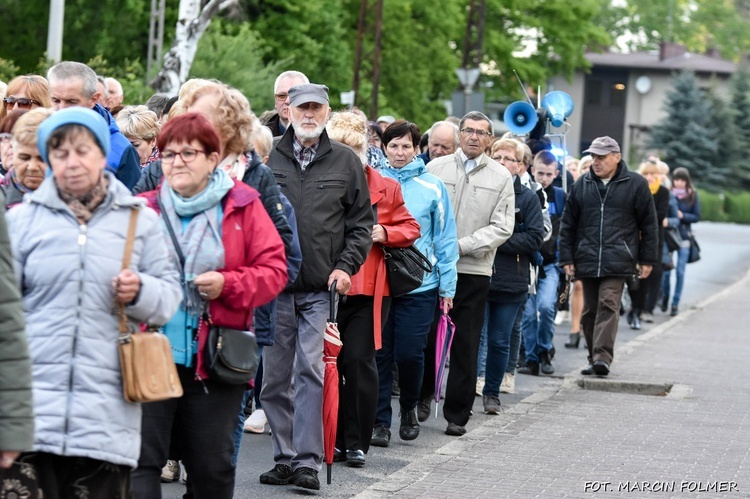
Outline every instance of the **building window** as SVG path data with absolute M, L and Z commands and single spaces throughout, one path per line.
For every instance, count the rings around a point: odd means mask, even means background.
M 601 105 L 602 101 L 602 80 L 588 80 L 586 90 L 586 104 L 591 105 Z

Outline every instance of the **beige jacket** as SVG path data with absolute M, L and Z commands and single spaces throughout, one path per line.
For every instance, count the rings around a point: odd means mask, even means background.
M 512 235 L 515 222 L 515 198 L 512 178 L 507 169 L 484 154 L 477 158 L 478 165 L 467 175 L 458 149 L 456 153 L 432 160 L 427 166 L 428 171 L 441 179 L 448 190 L 456 221 L 459 242 L 460 258 L 456 267 L 459 273 L 491 276 L 496 249 Z

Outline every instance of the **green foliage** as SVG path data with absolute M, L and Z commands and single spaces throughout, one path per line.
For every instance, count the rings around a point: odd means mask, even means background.
M 728 171 L 728 165 L 718 160 L 718 130 L 712 127 L 710 121 L 711 110 L 704 93 L 698 86 L 697 81 L 693 73 L 684 70 L 673 79 L 673 88 L 667 92 L 663 108 L 668 115 L 652 128 L 648 146 L 663 151 L 662 158 L 673 169 L 679 167 L 686 167 L 695 181 L 702 185 L 723 185 Z
M 238 89 L 248 98 L 255 113 L 259 115 L 264 110 L 274 108 L 273 85 L 276 77 L 288 62 L 283 60 L 264 65 L 263 60 L 264 50 L 258 36 L 247 23 L 237 25 L 229 22 L 222 22 L 217 20 L 211 24 L 201 39 L 190 73 L 190 77 L 214 78 L 231 85 Z
M 697 190 L 701 205 L 701 219 L 708 221 L 725 222 L 729 221 L 729 216 L 728 216 L 725 208 L 726 196 L 723 192 L 718 193 L 703 189 L 698 188 Z
M 750 72 L 745 68 L 743 68 L 732 77 L 732 104 L 734 111 L 732 126 L 736 133 L 735 143 L 730 162 L 733 183 L 745 189 L 750 189 L 750 166 L 746 159 L 746 151 L 750 150 L 750 80 Z M 722 135 L 726 133 L 726 127 L 722 131 Z M 725 150 L 721 147 L 722 157 Z
M 750 193 L 746 192 L 740 192 L 726 195 L 726 211 L 728 221 L 746 224 L 750 223 Z
M 709 89 L 706 96 L 709 109 L 708 126 L 711 130 L 716 130 L 717 146 L 720 153 L 714 160 L 714 167 L 719 170 L 721 178 L 716 178 L 715 188 L 723 187 L 728 180 L 729 176 L 735 177 L 733 171 L 742 161 L 742 155 L 743 147 L 741 141 L 741 136 L 735 122 L 737 115 L 737 110 L 729 105 L 719 96 L 716 88 L 712 85 Z M 715 160 L 720 157 L 720 164 Z
M 0 81 L 7 83 L 12 79 L 19 74 L 20 68 L 11 60 L 0 58 Z

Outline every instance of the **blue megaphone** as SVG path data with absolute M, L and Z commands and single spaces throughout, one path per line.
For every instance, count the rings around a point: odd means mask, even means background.
M 550 120 L 553 126 L 558 127 L 562 126 L 565 120 L 574 111 L 574 104 L 570 95 L 562 91 L 552 91 L 543 98 L 540 106 L 547 111 Z
M 516 101 L 509 105 L 504 112 L 503 118 L 506 125 L 510 131 L 517 135 L 524 135 L 530 132 L 535 126 L 538 120 L 537 112 L 532 105 L 524 101 Z

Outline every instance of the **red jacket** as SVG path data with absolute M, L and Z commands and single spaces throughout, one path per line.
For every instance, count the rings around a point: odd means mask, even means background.
M 209 310 L 212 320 L 215 324 L 235 329 L 252 330 L 253 308 L 269 303 L 282 291 L 288 280 L 286 259 L 284 246 L 279 234 L 260 200 L 260 194 L 250 186 L 234 180 L 235 185 L 223 199 L 222 238 L 225 254 L 225 267 L 218 271 L 225 277 L 225 283 L 220 296 L 209 303 Z M 205 379 L 208 375 L 202 362 L 207 329 L 201 328 L 198 339 L 197 374 Z M 158 190 L 138 194 L 145 198 L 151 208 L 159 212 L 157 200 Z
M 420 226 L 405 206 L 400 184 L 392 179 L 386 178 L 368 165 L 365 170 L 372 205 L 377 207 L 377 224 L 382 225 L 387 234 L 387 240 L 384 245 L 390 247 L 407 247 L 414 243 L 420 236 Z M 352 285 L 347 295 L 365 295 L 374 297 L 374 311 L 373 315 L 374 323 L 375 345 L 376 350 L 381 348 L 381 329 L 382 300 L 383 296 L 389 296 L 389 287 L 386 271 L 384 255 L 380 244 L 374 244 L 366 260 L 358 272 L 351 278 Z

